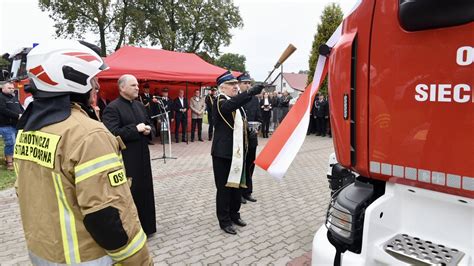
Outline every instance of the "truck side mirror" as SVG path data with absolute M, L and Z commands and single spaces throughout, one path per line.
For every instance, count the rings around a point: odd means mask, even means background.
M 2 70 L 1 74 L 0 75 L 0 81 L 6 81 L 6 80 L 10 79 L 11 76 L 10 72 L 6 70 Z
M 327 57 L 330 53 L 332 49 L 332 48 L 327 45 L 328 44 L 323 44 L 318 48 L 318 52 L 319 54 Z

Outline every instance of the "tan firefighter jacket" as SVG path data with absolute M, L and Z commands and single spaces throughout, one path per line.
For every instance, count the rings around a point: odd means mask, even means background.
M 25 237 L 32 262 L 37 265 L 62 264 L 109 265 L 117 262 L 130 265 L 146 265 L 151 263 L 146 243 L 147 238 L 141 227 L 121 160 L 118 140 L 99 122 L 93 120 L 77 105 L 73 105 L 70 117 L 61 122 L 46 126 L 38 131 L 19 131 L 16 141 L 14 154 L 17 177 L 17 188 Z M 127 245 L 115 250 L 105 250 L 97 244 L 85 227 L 83 221 L 85 215 L 96 212 L 109 206 L 118 209 L 122 225 L 128 237 Z

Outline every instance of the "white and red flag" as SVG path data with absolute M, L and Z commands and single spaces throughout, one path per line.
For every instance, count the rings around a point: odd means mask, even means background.
M 310 113 L 315 96 L 326 76 L 328 67 L 328 59 L 324 56 L 319 56 L 312 83 L 307 88 L 304 93 L 300 96 L 295 104 L 291 109 L 256 159 L 255 164 L 267 171 L 272 176 L 279 179 L 284 176 L 302 145 L 305 139 L 309 124 Z M 341 34 L 342 22 L 326 43 L 330 47 L 334 47 L 340 38 Z

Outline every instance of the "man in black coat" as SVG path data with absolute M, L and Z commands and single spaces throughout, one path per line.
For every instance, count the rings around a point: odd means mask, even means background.
M 187 120 L 187 116 L 188 108 L 189 108 L 187 99 L 184 96 L 184 90 L 179 90 L 179 92 L 178 96 L 174 101 L 175 123 L 175 137 L 176 143 L 179 143 L 179 129 L 181 124 L 182 136 L 182 141 L 185 142 L 186 140 Z
M 156 103 L 153 102 L 153 97 L 150 93 L 150 91 L 149 84 L 144 84 L 144 93 L 138 96 L 139 100 L 144 106 L 146 110 L 148 116 L 153 124 L 154 129 L 156 129 L 156 119 L 151 119 L 152 115 L 156 115 L 156 110 L 155 113 L 153 112 L 155 108 Z M 149 142 L 150 146 L 154 144 L 151 142 L 152 138 L 152 134 L 151 133 L 148 137 L 150 141 Z
M 252 178 L 255 166 L 254 162 L 256 157 L 256 152 L 258 144 L 258 131 L 251 130 L 249 129 L 248 139 L 249 143 L 248 146 L 248 150 L 246 160 L 246 182 L 247 188 L 242 190 L 242 197 L 241 201 L 245 204 L 248 201 L 254 202 L 258 201 L 252 196 L 253 190 L 253 185 Z M 243 106 L 246 113 L 248 123 L 249 122 L 258 122 L 262 123 L 262 118 L 260 110 L 260 106 L 258 98 L 256 96 L 252 96 L 251 100 Z M 247 91 L 251 86 L 252 79 L 248 73 L 244 73 L 237 77 L 241 91 L 242 92 Z
M 215 93 L 216 91 L 216 89 L 212 87 L 205 99 L 206 106 L 206 110 L 208 119 L 209 126 L 208 131 L 208 138 L 210 142 L 212 139 L 214 127 L 213 114 L 213 108 L 215 101 L 217 97 Z
M 19 102 L 17 97 L 16 97 L 13 83 L 7 82 L 2 85 L 2 89 L 0 95 L 0 133 L 3 137 L 5 145 L 4 150 L 4 155 L 6 159 L 7 167 L 8 170 L 13 170 L 13 154 L 16 135 L 17 133 L 16 126 L 19 119 L 24 110 L 22 106 Z
M 141 224 L 144 231 L 148 236 L 156 232 L 156 222 L 153 183 L 148 144 L 148 137 L 152 132 L 151 122 L 148 116 L 144 105 L 135 99 L 138 97 L 138 83 L 135 77 L 131 75 L 123 75 L 118 81 L 120 96 L 106 107 L 103 114 L 103 123 L 113 135 L 119 136 L 126 145 L 126 149 L 122 150 L 123 159 L 127 176 L 132 178 L 131 192 L 136 206 Z
M 328 115 L 328 105 L 325 99 L 324 100 L 324 95 L 320 94 L 318 99 L 315 104 L 316 112 L 316 119 L 317 131 L 316 135 L 325 137 L 326 135 L 326 122 L 325 117 L 329 116 Z
M 251 100 L 253 96 L 259 94 L 262 90 L 264 86 L 259 85 L 239 94 L 238 91 L 237 79 L 228 71 L 216 79 L 221 93 L 217 98 L 214 115 L 215 131 L 211 151 L 215 182 L 217 190 L 216 201 L 217 217 L 221 228 L 228 234 L 235 234 L 237 233 L 232 223 L 242 227 L 247 225 L 241 218 L 239 213 L 241 202 L 241 198 L 240 187 L 245 188 L 245 171 L 244 166 L 246 150 L 246 116 L 242 106 Z

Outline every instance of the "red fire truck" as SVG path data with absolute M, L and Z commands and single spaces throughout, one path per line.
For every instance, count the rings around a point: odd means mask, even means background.
M 343 22 L 341 38 L 334 47 L 323 47 L 319 50 L 329 58 L 329 88 L 332 126 L 335 151 L 328 174 L 332 197 L 328 208 L 326 222 L 317 232 L 313 241 L 312 265 L 405 265 L 410 264 L 455 265 L 474 265 L 474 0 L 363 0 Z
M 18 97 L 19 101 L 23 104 L 26 98 L 32 94 L 24 90 L 26 84 L 29 84 L 26 68 L 26 59 L 27 55 L 32 48 L 30 47 L 25 47 L 19 49 L 10 55 L 11 54 L 4 54 L 2 57 L 10 62 L 10 71 L 2 71 L 1 75 L 0 80 L 8 80 L 12 81 L 17 89 Z

